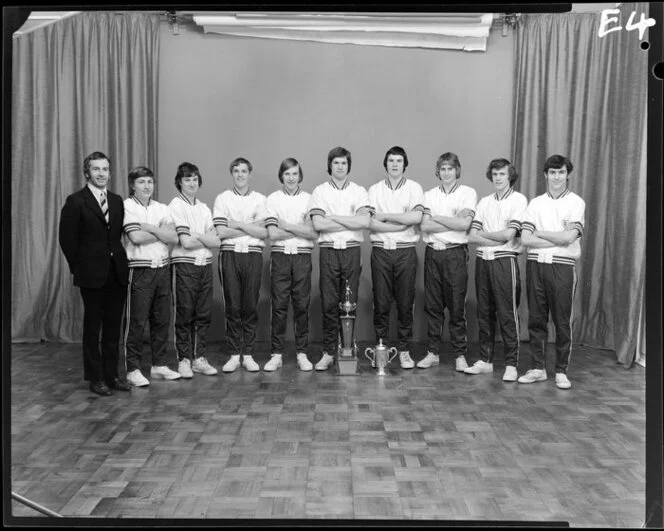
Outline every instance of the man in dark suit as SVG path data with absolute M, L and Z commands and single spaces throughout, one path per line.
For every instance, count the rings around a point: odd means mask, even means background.
M 124 218 L 124 206 L 122 197 L 107 190 L 107 185 L 110 178 L 110 159 L 102 152 L 93 152 L 85 158 L 83 167 L 87 185 L 69 196 L 61 212 L 59 231 L 59 242 L 74 278 L 74 285 L 80 288 L 84 306 L 83 341 L 84 379 L 90 382 L 90 391 L 103 396 L 113 395 L 112 389 L 130 391 L 130 386 L 118 377 L 119 339 L 128 278 L 128 266 L 127 257 L 121 241 Z M 99 345 L 101 332 L 101 350 Z

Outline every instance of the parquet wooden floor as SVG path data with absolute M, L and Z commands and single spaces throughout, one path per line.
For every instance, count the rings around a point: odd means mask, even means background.
M 89 392 L 82 378 L 80 345 L 12 345 L 11 396 L 11 490 L 64 516 L 74 518 L 216 519 L 277 521 L 281 519 L 421 522 L 434 520 L 569 522 L 574 527 L 641 527 L 645 519 L 645 369 L 637 365 L 630 371 L 615 363 L 614 353 L 575 346 L 569 375 L 573 388 L 557 390 L 553 378 L 553 347 L 549 345 L 549 381 L 528 385 L 501 382 L 503 367 L 498 359 L 493 374 L 472 376 L 454 372 L 452 359 L 441 356 L 441 365 L 430 369 L 401 370 L 396 359 L 389 376 L 379 378 L 361 355 L 359 376 L 338 376 L 335 371 L 301 373 L 292 356 L 285 356 L 283 368 L 273 373 L 243 371 L 171 382 L 155 381 L 149 386 L 103 398 Z M 42 515 L 13 500 L 12 515 L 28 519 Z M 208 360 L 220 369 L 227 356 L 214 353 Z M 518 372 L 524 372 L 529 358 L 525 344 Z M 261 366 L 267 361 L 267 354 L 255 357 Z

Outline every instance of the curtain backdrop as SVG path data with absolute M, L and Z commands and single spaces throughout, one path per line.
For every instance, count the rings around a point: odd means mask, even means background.
M 12 134 L 12 341 L 48 340 L 78 342 L 82 333 L 83 308 L 79 290 L 73 286 L 72 278 L 58 242 L 58 227 L 61 209 L 67 196 L 85 185 L 82 163 L 86 155 L 98 149 L 110 156 L 112 176 L 108 188 L 124 197 L 128 194 L 126 176 L 131 167 L 142 164 L 155 169 L 157 158 L 157 99 L 159 44 L 159 15 L 138 13 L 119 14 L 96 12 L 80 14 L 13 39 Z
M 619 23 L 612 23 L 610 27 L 623 26 L 622 30 L 598 37 L 600 14 L 523 15 L 517 29 L 516 38 L 514 122 L 512 156 L 521 177 L 518 182 L 524 194 L 530 199 L 546 191 L 543 169 L 545 158 L 556 153 L 567 155 L 574 165 L 569 188 L 586 201 L 585 233 L 582 241 L 582 255 L 577 264 L 578 284 L 574 307 L 573 342 L 581 344 L 615 350 L 618 362 L 632 367 L 639 340 L 644 342 L 645 326 L 639 326 L 639 317 L 643 309 L 645 283 L 647 98 L 647 52 L 640 48 L 639 32 L 624 30 L 631 12 L 648 14 L 646 3 L 620 5 Z

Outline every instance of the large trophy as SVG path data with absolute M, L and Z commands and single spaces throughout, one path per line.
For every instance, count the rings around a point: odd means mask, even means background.
M 351 302 L 351 298 L 352 292 L 346 279 L 345 301 L 339 303 L 339 308 L 346 313 L 340 316 L 341 326 L 340 326 L 338 354 L 336 357 L 338 374 L 343 375 L 353 375 L 358 374 L 357 367 L 357 346 L 354 337 L 354 332 L 355 316 L 349 313 L 355 311 L 357 304 Z

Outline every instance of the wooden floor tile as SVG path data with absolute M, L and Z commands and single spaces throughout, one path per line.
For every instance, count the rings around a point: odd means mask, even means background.
M 12 345 L 11 386 L 11 484 L 14 491 L 69 518 L 241 520 L 352 520 L 358 522 L 439 520 L 504 521 L 564 521 L 578 527 L 641 527 L 645 520 L 645 381 L 643 368 L 622 369 L 612 353 L 575 345 L 570 390 L 558 390 L 553 379 L 530 385 L 502 382 L 502 363 L 497 360 L 493 374 L 471 376 L 455 372 L 451 356 L 442 356 L 440 366 L 407 371 L 394 364 L 388 377 L 378 377 L 366 359 L 359 359 L 359 375 L 339 376 L 335 370 L 299 372 L 294 356 L 284 356 L 284 367 L 272 373 L 239 371 L 172 382 L 155 381 L 148 387 L 104 398 L 90 393 L 81 378 L 80 345 Z M 30 519 L 40 514 L 12 500 L 12 516 Z M 227 359 L 222 345 L 212 347 L 209 362 L 220 367 Z M 259 345 L 255 359 L 262 366 L 268 359 L 267 345 Z M 548 365 L 553 363 L 553 345 L 547 346 Z M 478 346 L 471 344 L 472 358 Z

